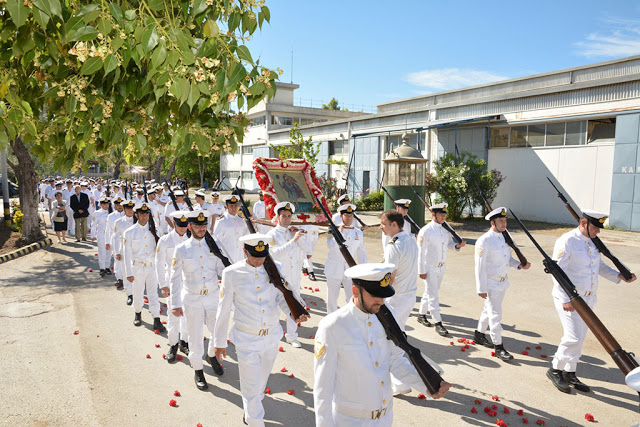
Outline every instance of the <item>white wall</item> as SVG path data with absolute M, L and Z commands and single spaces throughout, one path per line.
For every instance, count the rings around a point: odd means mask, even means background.
M 565 195 L 578 214 L 583 209 L 592 209 L 609 213 L 612 180 L 614 147 L 613 142 L 583 146 L 574 146 L 554 148 L 495 148 L 489 150 L 488 168 L 499 170 L 506 178 L 499 188 L 497 197 L 491 206 L 505 206 L 512 209 L 520 218 L 556 223 L 575 224 L 575 221 L 546 179 L 549 176 Z

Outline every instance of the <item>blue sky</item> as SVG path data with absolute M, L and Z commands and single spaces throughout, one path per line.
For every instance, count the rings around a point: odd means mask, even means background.
M 266 0 L 271 12 L 271 21 L 248 42 L 254 58 L 260 57 L 261 64 L 285 70 L 280 81 L 291 82 L 291 52 L 293 48 L 293 82 L 301 85 L 294 95 L 307 103 L 313 98 L 315 106 L 336 96 L 341 105 L 358 104 L 374 108 L 376 104 L 419 95 L 593 63 L 640 53 L 640 1 L 534 1 L 402 1 Z

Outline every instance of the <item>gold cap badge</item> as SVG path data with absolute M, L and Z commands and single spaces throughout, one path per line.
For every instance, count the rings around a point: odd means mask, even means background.
M 255 248 L 254 248 L 256 252 L 263 252 L 266 248 L 266 247 L 263 241 L 259 241 Z
M 380 282 L 380 286 L 382 287 L 386 287 L 390 284 L 391 278 L 391 273 L 387 273 L 384 277 Z
M 198 215 L 197 220 L 200 221 L 204 221 L 205 219 L 205 217 L 203 213 L 202 212 Z

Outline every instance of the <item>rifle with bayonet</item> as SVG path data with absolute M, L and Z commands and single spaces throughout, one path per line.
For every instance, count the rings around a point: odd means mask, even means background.
M 150 205 L 149 207 L 150 211 L 149 218 L 149 230 L 152 234 L 157 245 L 159 238 L 157 234 L 156 226 L 155 221 L 153 215 L 153 208 L 152 210 Z M 144 197 L 145 203 L 149 204 L 148 198 L 145 178 L 143 176 L 143 185 Z
M 265 270 L 269 277 L 270 282 L 283 294 L 288 307 L 291 313 L 292 318 L 296 320 L 302 315 L 310 316 L 308 312 L 302 304 L 297 300 L 292 291 L 288 289 L 288 284 L 281 275 L 271 255 L 267 255 L 264 264 Z M 245 222 L 250 233 L 254 234 L 256 231 L 251 219 L 252 216 L 241 194 L 244 190 L 238 188 L 238 182 L 236 182 L 236 186 L 233 192 L 240 200 L 241 204 L 240 208 L 244 216 Z
M 111 213 L 113 212 L 113 207 L 112 207 L 110 195 L 111 195 L 110 189 L 110 185 L 106 185 L 106 189 L 105 194 L 108 199 L 109 206 L 108 208 L 108 212 Z
M 443 228 L 448 231 L 456 242 L 458 244 L 462 243 L 462 239 L 445 220 L 442 224 Z M 427 203 L 423 197 L 411 186 L 410 187 L 414 193 L 427 209 L 431 212 L 431 208 Z
M 419 349 L 413 346 L 408 342 L 406 334 L 399 326 L 396 320 L 391 312 L 385 304 L 383 304 L 376 315 L 384 329 L 388 339 L 405 352 L 421 378 L 427 387 L 430 394 L 434 395 L 438 393 L 441 383 L 443 379 L 437 371 L 424 359 Z M 349 267 L 357 265 L 347 246 L 344 237 L 319 199 L 316 196 L 316 202 L 327 219 L 329 226 L 329 231 L 335 239 L 340 251 Z
M 519 219 L 512 210 L 509 210 L 519 225 L 540 252 L 544 258 L 543 263 L 546 273 L 551 274 L 570 299 L 570 303 L 602 345 L 625 376 L 635 369 L 637 369 L 640 365 L 634 355 L 622 349 L 620 345 L 576 290 L 575 286 L 562 268 L 553 259 L 548 256 Z
M 628 268 L 614 255 L 611 252 L 605 245 L 598 236 L 590 238 L 601 254 L 610 259 L 626 280 L 631 280 L 632 274 Z M 580 222 L 580 217 L 572 207 L 562 192 L 555 186 L 551 180 L 547 177 L 548 180 L 556 191 L 559 198 L 564 202 L 565 206 L 578 223 Z
M 522 266 L 526 265 L 528 261 L 527 259 L 515 243 L 512 238 L 509 232 L 505 229 L 502 233 L 505 243 L 513 249 L 520 262 Z M 489 213 L 493 210 L 480 186 L 476 181 L 472 179 L 475 184 L 477 189 L 483 200 L 485 205 Z
M 129 200 L 128 195 L 128 178 L 125 178 L 124 194 L 125 200 Z
M 417 235 L 419 233 L 420 229 L 420 228 L 411 217 L 408 214 L 404 216 L 404 220 L 408 222 L 410 224 L 412 232 Z M 380 187 L 391 201 L 395 206 L 395 201 L 393 198 L 383 185 L 378 180 Z

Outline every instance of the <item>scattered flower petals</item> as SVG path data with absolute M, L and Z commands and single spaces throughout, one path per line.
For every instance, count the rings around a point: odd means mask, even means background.
M 181 361 L 183 358 L 181 355 L 177 355 L 176 360 Z
M 497 421 L 496 419 L 496 425 L 497 425 L 501 427 L 507 427 L 507 425 L 502 419 L 498 419 Z
M 177 405 L 177 401 L 172 399 L 171 401 L 170 399 L 169 406 L 176 407 Z
M 79 334 L 79 330 L 75 330 L 73 333 L 73 335 L 78 335 Z
M 477 413 L 477 409 L 474 407 L 472 407 L 471 410 L 472 413 Z
M 465 349 L 469 349 L 470 348 L 468 344 L 467 343 L 464 347 Z
M 157 348 L 160 348 L 160 344 L 155 344 L 156 349 Z
M 508 407 L 504 407 L 503 410 L 505 414 L 510 414 L 510 411 Z
M 539 345 L 535 347 L 535 348 L 539 350 L 539 349 L 543 348 Z
M 545 421 L 544 421 L 540 419 L 539 418 L 536 422 L 536 424 L 543 426 L 545 425 Z
M 547 355 L 541 354 L 540 357 L 543 358 L 547 358 Z
M 491 409 L 495 410 L 499 407 L 495 404 L 493 404 L 491 407 Z
M 476 405 L 480 405 L 482 403 L 481 400 L 477 399 L 476 398 L 474 402 Z
M 595 420 L 593 415 L 589 413 L 585 414 L 585 419 L 590 422 L 594 422 Z
M 166 302 L 164 305 L 163 303 L 164 307 L 168 307 L 167 306 Z
M 202 427 L 204 426 L 200 423 L 197 423 L 196 427 Z
M 289 376 L 290 378 L 294 378 L 294 374 L 290 374 Z
M 454 343 L 455 342 L 450 342 L 450 346 L 451 344 L 453 347 Z
M 493 410 L 492 410 L 488 413 L 489 415 L 489 416 L 493 417 L 497 416 L 497 412 Z
M 93 272 L 93 270 L 91 269 L 89 269 L 89 272 Z
M 291 389 L 287 391 L 288 396 L 289 395 L 293 395 L 294 393 L 294 389 Z
M 495 356 L 495 352 L 492 351 L 491 354 L 492 358 L 493 357 Z
M 522 423 L 527 424 L 529 423 L 527 422 L 529 422 L 527 417 L 523 417 L 522 419 Z
M 315 337 L 316 336 L 312 335 L 311 334 L 310 339 L 314 339 Z
M 524 355 L 528 355 L 529 353 L 529 352 L 525 350 L 526 351 L 522 351 L 523 356 Z
M 489 406 L 485 406 L 484 411 L 486 413 L 487 413 L 491 412 L 491 408 Z
M 308 306 L 305 307 L 306 310 L 310 310 L 310 307 Z
M 174 396 L 179 397 L 181 396 L 180 392 L 177 390 L 174 391 Z
M 526 350 L 530 350 L 531 349 L 528 345 L 526 348 Z
M 152 358 L 151 357 L 150 354 L 147 354 L 146 357 L 148 359 Z
M 426 399 L 426 397 L 423 393 L 419 393 L 417 397 L 419 399 Z
M 163 324 L 167 324 L 167 322 L 165 321 L 160 322 Z
M 145 298 L 144 301 L 144 303 L 149 303 L 149 300 Z
M 517 415 L 522 416 L 524 412 L 523 413 L 523 409 L 521 409 L 517 411 Z
M 166 359 L 166 354 L 162 354 L 162 358 L 165 359 Z
M 286 367 L 284 367 L 279 371 L 283 373 L 286 372 L 287 372 L 287 371 Z
M 470 344 L 475 345 L 476 345 L 475 341 L 471 341 Z
M 264 394 L 271 394 L 271 389 L 268 387 L 267 387 L 264 392 Z
M 492 400 L 497 401 L 499 401 L 499 397 L 497 395 L 493 395 L 495 396 L 492 396 Z
M 464 346 L 463 348 L 462 346 L 461 351 L 464 352 L 465 350 Z
M 278 351 L 280 352 L 284 352 L 284 348 L 283 347 L 279 347 Z

